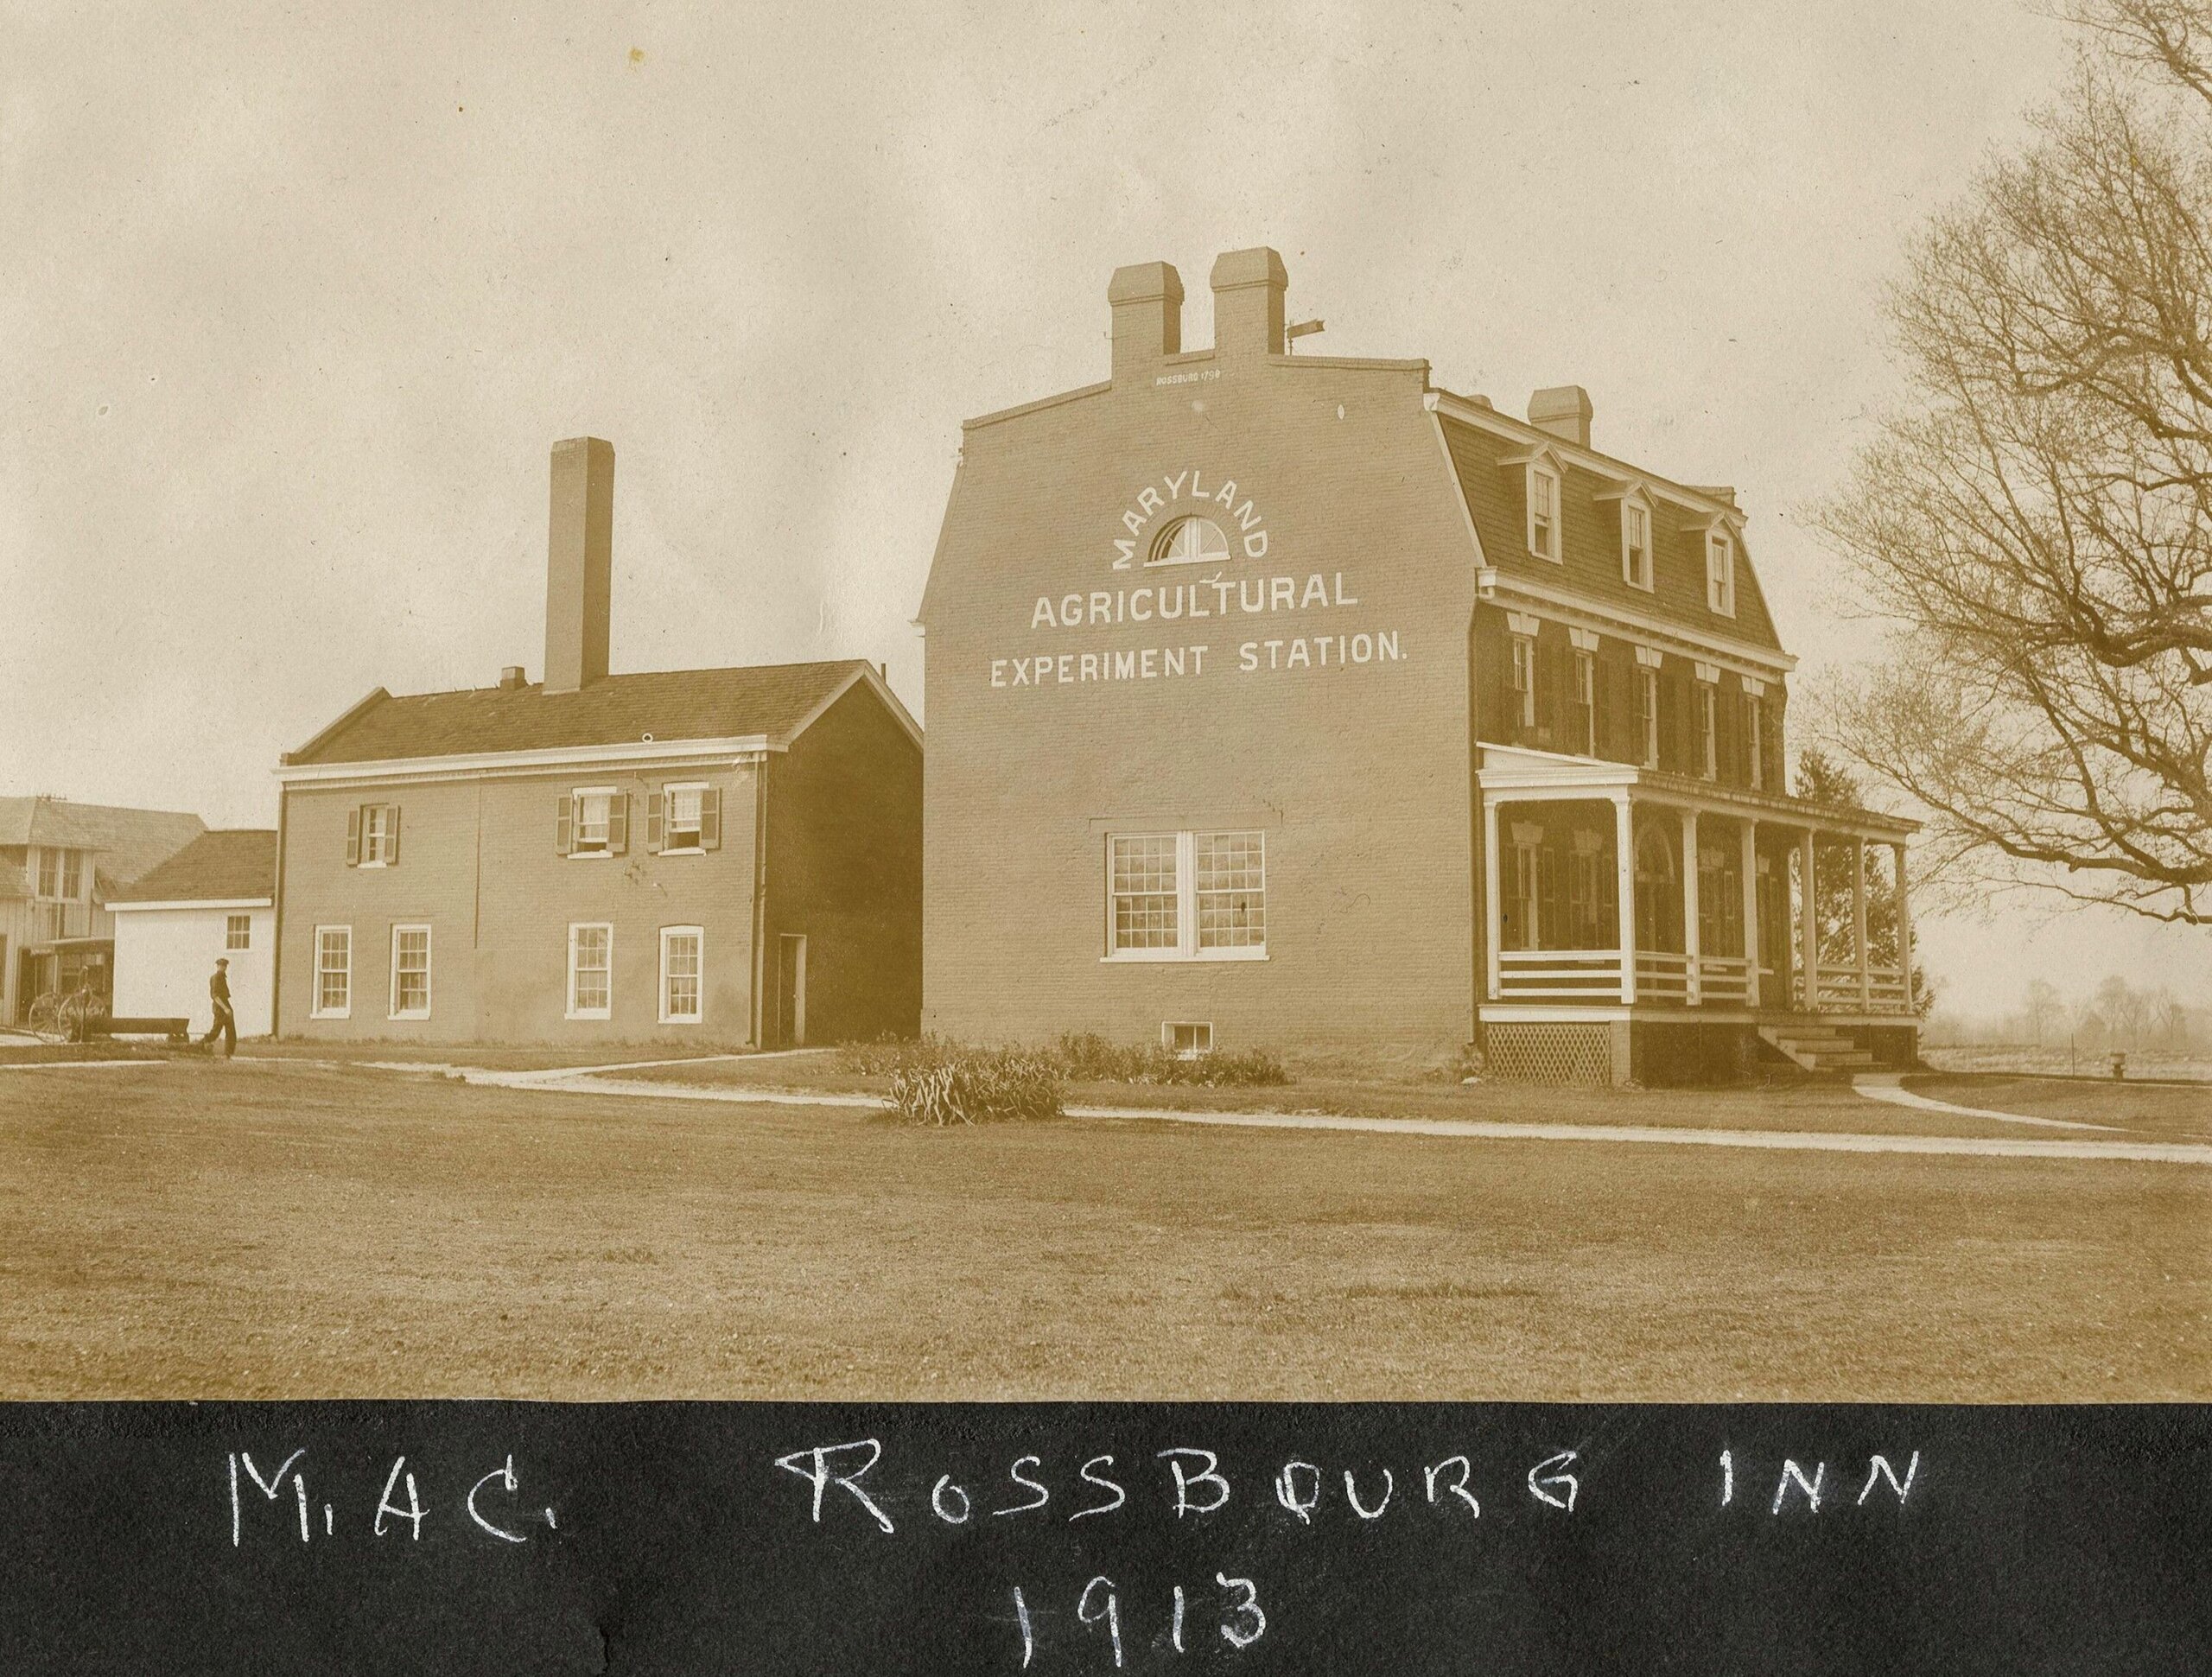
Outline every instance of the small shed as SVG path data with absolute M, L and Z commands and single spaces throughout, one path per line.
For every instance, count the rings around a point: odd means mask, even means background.
M 213 1015 L 207 986 L 218 959 L 226 960 L 238 1032 L 245 1038 L 272 1032 L 276 833 L 263 829 L 219 829 L 207 832 L 109 901 L 115 929 L 112 1012 L 121 1017 L 186 1017 L 195 1034 L 209 1029 Z

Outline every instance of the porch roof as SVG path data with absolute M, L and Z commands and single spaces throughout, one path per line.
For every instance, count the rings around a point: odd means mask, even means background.
M 1479 783 L 1485 804 L 1537 797 L 1556 798 L 1583 797 L 1609 799 L 1624 792 L 1632 803 L 1647 803 L 1889 842 L 1901 842 L 1922 829 L 1918 822 L 1879 812 L 1729 786 L 1700 778 L 1629 765 L 1516 746 L 1485 745 L 1480 747 Z

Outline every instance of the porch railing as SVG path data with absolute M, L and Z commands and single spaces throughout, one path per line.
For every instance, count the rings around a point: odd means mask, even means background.
M 1618 1003 L 1622 989 L 1622 967 L 1618 950 L 1502 950 L 1498 956 L 1501 996 L 1504 999 L 1526 1001 L 1597 1001 Z
M 1500 950 L 1498 956 L 1500 999 L 1515 1002 L 1618 1004 L 1622 998 L 1623 958 L 1616 950 Z M 1750 1001 L 1750 962 L 1742 956 L 1706 956 L 1696 959 L 1672 951 L 1637 950 L 1635 955 L 1638 1004 L 1688 1007 L 1694 974 L 1700 1003 L 1708 1007 L 1744 1007 Z M 1910 1011 L 1904 979 L 1897 968 L 1869 967 L 1863 988 L 1857 966 L 1824 962 L 1820 969 L 1817 1009 L 1879 1013 Z M 1783 1005 L 1781 977 L 1771 968 L 1761 968 L 1761 1002 L 1769 1007 Z M 1789 975 L 1787 1006 L 1805 1007 L 1803 974 Z

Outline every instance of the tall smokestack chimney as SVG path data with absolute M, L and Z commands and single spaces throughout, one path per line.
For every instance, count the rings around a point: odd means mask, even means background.
M 609 441 L 585 436 L 555 442 L 551 453 L 544 692 L 575 692 L 608 674 L 613 451 Z

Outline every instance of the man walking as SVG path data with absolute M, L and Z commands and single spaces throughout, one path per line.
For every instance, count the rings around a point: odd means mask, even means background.
M 202 1040 L 212 1046 L 219 1034 L 224 1039 L 223 1058 L 234 1057 L 237 1042 L 235 1020 L 227 978 L 227 958 L 218 958 L 208 987 L 213 1005 L 213 1019 L 209 1030 Z

